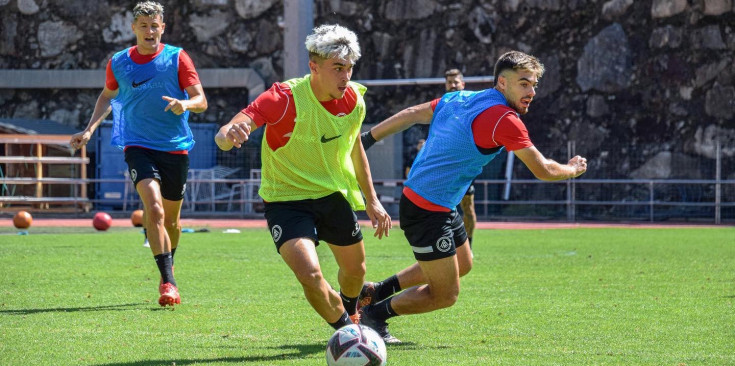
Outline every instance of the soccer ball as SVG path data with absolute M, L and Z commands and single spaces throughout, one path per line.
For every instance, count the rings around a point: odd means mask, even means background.
M 140 209 L 136 210 L 134 210 L 131 215 L 131 222 L 133 226 L 138 227 L 142 227 L 143 225 L 143 215 L 144 211 Z
M 368 327 L 363 325 L 352 324 L 339 329 L 333 334 L 329 340 L 326 351 L 326 357 L 327 365 L 332 366 L 382 366 L 386 364 L 387 356 L 386 346 L 383 340 L 375 331 Z
M 32 218 L 31 214 L 25 211 L 20 211 L 18 212 L 17 212 L 13 219 L 14 226 L 19 229 L 26 229 L 30 227 L 32 222 Z
M 105 231 L 111 227 L 112 223 L 112 219 L 110 215 L 106 213 L 102 212 L 97 212 L 94 216 L 92 221 L 94 228 L 100 231 Z

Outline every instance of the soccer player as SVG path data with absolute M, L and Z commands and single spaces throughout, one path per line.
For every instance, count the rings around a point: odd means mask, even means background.
M 401 342 L 388 332 L 386 319 L 400 315 L 418 314 L 452 306 L 459 296 L 459 278 L 472 270 L 472 256 L 463 224 L 456 211 L 456 206 L 477 174 L 503 149 L 513 151 L 538 179 L 551 181 L 573 178 L 585 173 L 587 167 L 585 158 L 576 155 L 565 165 L 546 158 L 532 144 L 525 126 L 519 116 L 527 112 L 535 94 L 535 89 L 545 69 L 537 58 L 518 51 L 511 51 L 500 56 L 495 65 L 494 72 L 496 83 L 494 88 L 475 92 L 461 91 L 444 94 L 442 98 L 405 109 L 373 127 L 363 138 L 363 144 L 367 149 L 376 141 L 418 123 L 431 123 L 425 146 L 419 153 L 405 183 L 399 207 L 400 225 L 413 251 L 416 263 L 379 283 L 366 283 L 361 292 L 361 322 L 375 329 L 387 343 Z
M 145 216 L 144 225 L 151 250 L 161 275 L 159 305 L 164 306 L 173 306 L 182 302 L 173 273 L 173 258 L 181 235 L 180 215 L 189 165 L 188 151 L 194 146 L 193 136 L 188 124 L 189 112 L 200 113 L 207 109 L 207 101 L 196 70 L 190 57 L 180 48 L 161 43 L 161 38 L 165 29 L 163 18 L 164 10 L 161 4 L 151 1 L 139 2 L 134 8 L 132 29 L 137 41 L 136 45 L 116 53 L 107 64 L 105 85 L 98 99 L 87 128 L 71 137 L 70 145 L 76 149 L 87 143 L 98 126 L 110 112 L 112 106 L 114 123 L 111 144 L 123 147 L 130 176 L 144 205 Z
M 347 28 L 337 25 L 323 25 L 314 29 L 305 42 L 309 55 L 309 75 L 275 84 L 221 128 L 215 138 L 217 145 L 225 151 L 242 146 L 256 128 L 265 126 L 264 141 L 261 147 L 262 177 L 259 193 L 265 202 L 265 216 L 277 251 L 301 284 L 307 300 L 319 315 L 335 329 L 359 321 L 356 310 L 357 298 L 364 283 L 365 257 L 362 233 L 355 211 L 365 209 L 379 238 L 389 233 L 391 219 L 382 206 L 373 187 L 368 161 L 360 141 L 360 128 L 365 116 L 364 86 L 350 81 L 355 63 L 361 55 L 356 35 Z M 316 249 L 321 240 L 327 243 L 339 267 L 338 276 L 340 292 L 333 290 L 322 274 Z M 363 201 L 360 189 L 365 196 L 367 204 Z
M 462 72 L 458 69 L 454 68 L 446 71 L 445 74 L 445 91 L 447 92 L 460 91 L 465 89 L 465 84 Z
M 472 244 L 474 231 L 477 222 L 474 201 L 475 188 L 473 179 L 473 181 L 462 198 L 459 205 L 462 211 L 462 218 L 469 242 L 471 248 Z M 465 84 L 462 72 L 458 69 L 456 68 L 445 71 L 445 88 L 446 92 L 460 91 L 465 89 Z
M 408 177 L 411 167 L 419 151 L 423 148 L 426 139 L 419 139 L 416 145 L 410 152 L 408 156 L 404 160 L 404 178 Z
M 147 233 L 147 229 L 144 228 L 143 230 L 144 236 L 144 241 L 143 246 L 146 247 L 150 247 L 150 243 L 149 242 Z

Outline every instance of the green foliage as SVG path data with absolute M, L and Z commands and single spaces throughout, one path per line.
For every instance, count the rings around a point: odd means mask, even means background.
M 735 229 L 646 229 L 477 230 L 474 237 L 475 267 L 463 280 L 459 301 L 454 307 L 427 314 L 392 318 L 390 330 L 406 343 L 388 347 L 389 365 L 735 365 L 735 291 L 733 274 Z M 157 303 L 158 272 L 149 249 L 142 247 L 143 236 L 134 229 L 115 229 L 101 234 L 79 229 L 75 232 L 18 235 L 2 228 L 0 240 L 0 365 L 323 365 L 325 344 L 333 330 L 309 307 L 296 280 L 276 252 L 266 229 L 243 230 L 241 234 L 224 234 L 218 228 L 209 233 L 184 234 L 176 258 L 176 274 L 183 302 L 173 310 L 160 308 Z M 368 280 L 381 280 L 414 261 L 400 229 L 395 229 L 387 240 L 374 239 L 369 228 L 366 232 Z M 327 246 L 317 247 L 327 279 L 336 287 L 337 268 Z

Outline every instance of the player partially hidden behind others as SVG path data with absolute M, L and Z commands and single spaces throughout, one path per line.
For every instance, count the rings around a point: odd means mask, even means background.
M 388 332 L 386 319 L 400 315 L 418 314 L 452 306 L 458 300 L 460 278 L 472 269 L 472 257 L 463 223 L 456 210 L 456 206 L 475 177 L 502 149 L 512 150 L 537 178 L 550 181 L 575 178 L 587 170 L 586 158 L 574 156 L 567 164 L 560 164 L 543 156 L 532 144 L 525 126 L 518 116 L 526 113 L 535 95 L 535 89 L 544 71 L 543 65 L 535 57 L 513 50 L 502 55 L 495 64 L 494 75 L 496 82 L 495 88 L 476 92 L 460 91 L 445 94 L 442 98 L 405 109 L 375 126 L 363 136 L 363 143 L 366 148 L 389 135 L 404 130 L 416 123 L 430 123 L 427 142 L 417 157 L 404 186 L 399 208 L 400 225 L 413 251 L 416 263 L 379 283 L 366 283 L 360 295 L 362 322 L 376 330 L 389 343 L 401 342 Z
M 159 3 L 151 1 L 137 3 L 133 10 L 132 30 L 136 37 L 137 45 L 115 53 L 107 65 L 105 86 L 99 96 L 89 123 L 85 130 L 72 136 L 70 143 L 75 150 L 87 143 L 96 129 L 109 113 L 112 106 L 114 120 L 112 132 L 112 145 L 123 147 L 129 175 L 144 205 L 145 218 L 144 223 L 149 244 L 161 276 L 159 287 L 159 304 L 163 306 L 179 304 L 181 299 L 173 273 L 173 258 L 181 235 L 180 215 L 189 165 L 188 151 L 194 146 L 193 136 L 188 124 L 189 112 L 200 113 L 207 109 L 207 101 L 192 60 L 181 48 L 161 43 L 161 37 L 165 29 L 163 19 L 164 9 Z
M 465 194 L 462 198 L 459 205 L 462 211 L 462 218 L 468 238 L 470 246 L 472 245 L 474 231 L 476 224 L 476 213 L 474 205 L 474 198 L 475 192 L 474 181 L 470 184 Z M 450 69 L 445 72 L 445 88 L 446 92 L 451 92 L 460 91 L 465 89 L 465 83 L 462 72 L 458 69 L 454 68 L 455 69 Z
M 349 80 L 360 54 L 357 36 L 351 31 L 339 25 L 324 25 L 316 28 L 306 39 L 306 47 L 309 53 L 309 75 L 275 84 L 219 130 L 215 140 L 221 150 L 230 150 L 233 146 L 240 148 L 254 129 L 265 126 L 264 140 L 261 147 L 262 181 L 259 193 L 265 202 L 265 215 L 276 249 L 302 286 L 306 299 L 320 316 L 336 329 L 357 321 L 356 304 L 365 276 L 365 255 L 362 232 L 354 211 L 365 209 L 379 238 L 388 234 L 392 221 L 382 206 L 373 187 L 367 158 L 360 142 L 360 128 L 365 116 L 364 87 Z M 338 265 L 339 292 L 335 291 L 323 276 L 316 250 L 320 240 L 327 243 Z M 362 201 L 361 189 L 367 202 Z

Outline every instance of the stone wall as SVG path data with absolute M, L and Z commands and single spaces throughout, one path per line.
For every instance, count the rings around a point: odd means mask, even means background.
M 441 77 L 445 68 L 458 67 L 468 76 L 491 75 L 495 58 L 506 50 L 517 49 L 538 56 L 547 67 L 531 110 L 524 118 L 534 141 L 549 156 L 562 161 L 566 155 L 566 141 L 574 139 L 577 152 L 590 158 L 589 177 L 711 178 L 711 173 L 677 168 L 681 160 L 712 161 L 717 138 L 723 146 L 723 174 L 735 180 L 735 5 L 733 0 L 398 0 L 373 1 L 315 0 L 315 24 L 338 22 L 357 31 L 364 53 L 353 79 Z M 114 52 L 134 43 L 130 27 L 134 1 L 28 0 L 0 0 L 0 68 L 41 69 L 101 69 Z M 283 2 L 274 0 L 192 0 L 188 1 L 161 1 L 166 7 L 166 43 L 182 46 L 189 52 L 198 68 L 249 67 L 256 69 L 269 84 L 281 79 L 283 59 Z M 51 118 L 81 128 L 89 118 L 99 90 L 0 90 L 0 117 Z M 407 106 L 440 96 L 444 88 L 438 87 L 375 87 L 368 93 L 369 123 L 375 123 Z M 192 117 L 193 121 L 225 122 L 246 103 L 244 90 L 207 90 L 211 108 L 206 113 Z M 421 131 L 407 134 L 409 146 L 420 135 Z

